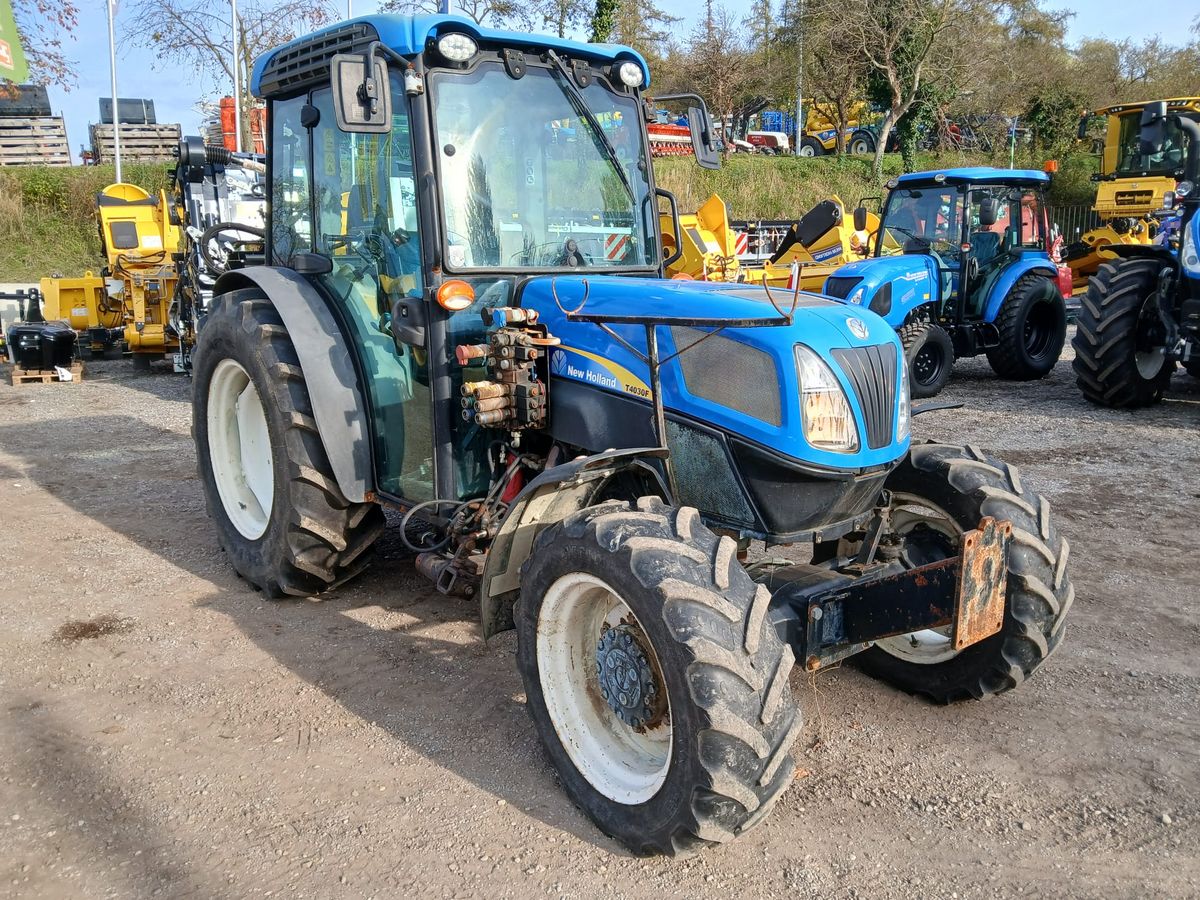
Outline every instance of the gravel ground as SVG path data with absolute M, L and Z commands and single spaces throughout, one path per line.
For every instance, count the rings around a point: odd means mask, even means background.
M 84 384 L 0 388 L 0 503 L 6 524 L 5 611 L 0 622 L 0 895 L 27 897 L 712 896 L 785 897 L 1200 897 L 1200 707 L 1195 539 L 1200 492 L 1200 384 L 1177 375 L 1169 403 L 1135 414 L 1095 410 L 1079 399 L 1065 359 L 1043 383 L 998 383 L 981 360 L 962 363 L 946 396 L 966 407 L 919 417 L 917 435 L 975 444 L 1021 466 L 1022 476 L 1049 497 L 1070 544 L 1077 599 L 1061 651 L 1020 691 L 982 703 L 937 708 L 891 690 L 846 667 L 793 678 L 808 720 L 797 746 L 798 777 L 765 825 L 732 844 L 686 861 L 634 859 L 594 829 L 560 792 L 524 713 L 511 633 L 483 645 L 471 603 L 440 597 L 413 572 L 393 535 L 384 538 L 378 563 L 365 576 L 324 602 L 266 602 L 239 581 L 223 559 L 204 511 L 189 434 L 188 382 L 165 369 L 137 376 L 128 362 L 96 363 Z

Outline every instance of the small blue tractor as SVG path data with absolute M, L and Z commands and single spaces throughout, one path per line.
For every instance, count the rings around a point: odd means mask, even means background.
M 915 399 L 936 396 L 948 382 L 955 359 L 985 353 L 994 371 L 1003 378 L 1025 381 L 1044 377 L 1058 360 L 1066 337 L 1067 311 L 1059 269 L 1049 255 L 1050 231 L 1043 198 L 1050 177 L 1042 171 L 974 167 L 906 174 L 890 181 L 871 258 L 847 264 L 835 271 L 825 284 L 825 294 L 879 313 L 900 333 Z M 866 209 L 855 210 L 855 229 L 866 229 Z
M 880 316 L 811 294 L 667 279 L 659 200 L 680 247 L 675 198 L 655 185 L 645 118 L 659 103 L 685 103 L 694 151 L 702 166 L 718 164 L 713 126 L 699 97 L 644 97 L 649 75 L 644 60 L 630 48 L 494 30 L 458 16 L 374 16 L 353 19 L 283 45 L 256 61 L 251 87 L 268 104 L 269 221 L 265 256 L 222 274 L 195 350 L 193 405 L 199 473 L 219 541 L 234 569 L 269 598 L 303 597 L 330 590 L 361 572 L 385 523 L 383 506 L 402 511 L 395 530 L 438 591 L 478 599 L 484 638 L 514 627 L 527 708 L 566 793 L 605 831 L 639 854 L 681 854 L 731 839 L 762 821 L 794 778 L 793 743 L 803 725 L 789 682 L 795 665 L 810 673 L 850 657 L 880 680 L 943 703 L 1017 688 L 1059 645 L 1073 597 L 1066 548 L 1046 504 L 1011 466 L 976 448 L 911 442 L 909 392 L 896 333 Z M 770 545 L 796 545 L 787 561 L 764 553 Z
M 1173 170 L 1178 181 L 1175 190 L 1167 194 L 1164 204 L 1179 211 L 1178 251 L 1168 243 L 1112 245 L 1106 248 L 1118 258 L 1104 264 L 1090 280 L 1080 308 L 1073 345 L 1076 353 L 1074 364 L 1078 388 L 1091 403 L 1114 408 L 1137 408 L 1160 402 L 1178 362 L 1194 377 L 1200 378 L 1200 214 L 1200 123 L 1185 112 L 1170 112 L 1165 101 L 1147 104 L 1141 114 L 1138 152 L 1141 166 L 1147 169 Z

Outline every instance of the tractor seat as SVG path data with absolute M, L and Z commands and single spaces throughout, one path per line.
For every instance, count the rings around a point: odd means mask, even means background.
M 999 251 L 1001 243 L 1001 236 L 995 232 L 987 231 L 980 231 L 972 234 L 971 243 L 970 257 L 976 260 L 981 270 L 994 260 Z

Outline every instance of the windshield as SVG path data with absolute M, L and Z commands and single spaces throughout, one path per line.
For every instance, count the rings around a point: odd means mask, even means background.
M 1165 138 L 1161 152 L 1143 155 L 1140 151 L 1140 110 L 1121 115 L 1119 133 L 1119 148 L 1116 174 L 1147 173 L 1165 175 L 1172 175 L 1184 167 L 1186 159 L 1187 137 L 1176 122 L 1169 118 L 1165 121 Z
M 953 187 L 931 187 L 916 189 L 896 189 L 891 192 L 883 218 L 881 231 L 882 239 L 877 242 L 877 255 L 893 255 L 901 253 L 922 253 L 931 250 L 940 253 L 956 253 L 960 242 L 960 195 Z
M 512 79 L 499 63 L 486 62 L 468 74 L 437 72 L 431 79 L 449 269 L 489 270 L 644 267 L 657 265 L 658 256 L 649 181 L 636 97 L 616 95 L 595 79 L 581 92 L 602 133 L 597 134 L 577 111 L 568 88 L 556 72 L 530 65 L 521 79 Z M 603 142 L 608 140 L 623 166 L 619 172 Z

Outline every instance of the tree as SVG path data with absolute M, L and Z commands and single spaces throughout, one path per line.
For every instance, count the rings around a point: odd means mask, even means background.
M 13 0 L 12 7 L 17 32 L 24 50 L 33 84 L 57 84 L 67 89 L 75 84 L 74 62 L 67 57 L 63 42 L 64 37 L 70 35 L 77 25 L 79 9 L 73 0 Z M 0 79 L 0 95 L 9 82 Z
M 615 43 L 627 45 L 638 51 L 647 59 L 653 72 L 665 54 L 672 27 L 679 19 L 667 14 L 651 0 L 619 0 L 616 11 L 610 40 Z
M 495 27 L 509 26 L 531 30 L 542 13 L 542 7 L 535 3 L 522 3 L 517 0 L 455 0 L 455 13 L 470 18 L 479 24 Z M 437 13 L 440 7 L 438 0 L 384 0 L 379 7 L 380 12 L 419 13 Z
M 706 0 L 705 19 L 693 29 L 687 47 L 691 80 L 715 114 L 719 123 L 732 122 L 737 104 L 745 97 L 754 80 L 748 44 L 739 23 L 725 7 L 713 4 L 713 0 Z
M 869 66 L 886 85 L 886 109 L 880 126 L 873 167 L 875 178 L 882 179 L 883 155 L 893 127 L 912 109 L 925 85 L 932 87 L 955 84 L 971 66 L 984 63 L 972 53 L 971 28 L 988 12 L 985 0 L 925 0 L 842 0 L 839 6 L 840 27 L 846 32 L 847 46 L 863 56 Z
M 595 0 L 595 5 L 591 21 L 591 32 L 590 41 L 594 43 L 605 43 L 610 42 L 615 25 L 616 16 L 619 5 L 619 0 Z
M 197 74 L 233 81 L 232 41 L 233 37 L 228 0 L 139 0 L 132 9 L 124 36 L 132 42 L 155 49 L 161 62 L 187 65 Z M 260 54 L 336 19 L 336 12 L 329 0 L 242 0 L 238 7 L 239 15 L 237 34 L 241 117 L 243 146 L 250 146 L 248 113 L 252 100 L 249 88 L 250 68 Z
M 837 128 L 836 147 L 839 154 L 845 151 L 845 135 L 855 103 L 864 96 L 868 69 L 865 56 L 857 52 L 851 33 L 842 27 L 840 19 L 841 0 L 810 0 L 806 13 L 799 26 L 805 29 L 805 70 L 804 83 L 808 94 L 821 104 L 835 122 Z

